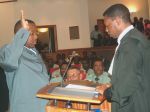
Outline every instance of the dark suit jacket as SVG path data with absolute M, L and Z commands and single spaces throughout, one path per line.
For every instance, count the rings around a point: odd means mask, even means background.
M 8 109 L 9 99 L 8 86 L 7 88 L 6 78 L 5 74 L 2 68 L 0 68 L 0 112 L 4 112 Z
M 150 112 L 150 63 L 150 43 L 144 36 L 144 35 L 135 29 L 133 29 L 127 33 L 121 41 L 121 43 L 115 56 L 114 61 L 112 77 L 112 86 L 111 90 L 112 94 L 112 112 Z

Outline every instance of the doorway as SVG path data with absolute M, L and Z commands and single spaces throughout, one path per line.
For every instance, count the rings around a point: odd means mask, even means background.
M 38 34 L 38 38 L 36 47 L 39 52 L 56 52 L 58 50 L 57 37 L 56 25 L 44 25 L 40 26 L 37 26 Z

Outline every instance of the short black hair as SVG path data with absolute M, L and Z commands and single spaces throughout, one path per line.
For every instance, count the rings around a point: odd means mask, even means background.
M 115 4 L 111 6 L 107 9 L 105 11 L 103 14 L 103 16 L 106 16 L 114 18 L 117 17 L 121 17 L 124 22 L 131 23 L 130 14 L 129 10 L 125 5 L 121 4 Z
M 17 32 L 22 26 L 21 20 L 18 20 L 15 25 L 14 28 L 14 34 L 18 33 Z M 25 20 L 30 24 L 35 24 L 35 22 L 31 20 L 27 19 Z
M 93 69 L 95 62 L 98 62 L 96 61 L 101 62 L 102 62 L 102 63 L 104 67 L 104 63 L 102 58 L 97 57 L 93 60 L 92 67 Z

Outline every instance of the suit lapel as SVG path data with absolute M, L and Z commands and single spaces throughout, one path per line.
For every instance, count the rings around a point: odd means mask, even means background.
M 115 54 L 113 66 L 113 69 L 112 74 L 117 76 L 113 77 L 111 78 L 113 78 L 113 82 L 115 82 L 116 81 L 118 76 L 117 75 L 118 73 L 117 72 L 119 67 L 121 63 L 120 64 L 120 59 L 119 59 L 122 51 L 124 50 L 122 50 L 124 45 L 130 36 L 129 37 L 130 33 L 130 31 L 131 33 L 133 29 L 131 30 L 123 37 L 117 50 Z

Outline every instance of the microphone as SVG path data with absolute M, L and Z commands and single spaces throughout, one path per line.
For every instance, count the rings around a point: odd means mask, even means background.
M 71 58 L 69 58 L 67 67 L 62 77 L 61 86 L 62 88 L 64 85 L 64 79 L 68 70 L 73 58 L 76 56 L 79 56 L 78 52 L 77 54 L 76 51 L 73 51 L 71 55 L 68 56 Z

